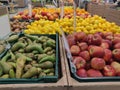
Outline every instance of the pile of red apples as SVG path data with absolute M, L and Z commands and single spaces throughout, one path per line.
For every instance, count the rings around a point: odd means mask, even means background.
M 120 34 L 114 34 L 110 32 L 106 33 L 96 32 L 98 33 L 93 34 L 89 34 L 87 35 L 83 32 L 77 32 L 73 34 L 67 36 L 67 38 L 71 53 L 73 57 L 73 59 L 72 61 L 75 66 L 77 70 L 76 74 L 80 77 L 105 77 L 120 76 Z

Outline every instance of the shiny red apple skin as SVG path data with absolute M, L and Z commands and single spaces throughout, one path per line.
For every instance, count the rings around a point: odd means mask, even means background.
M 78 69 L 76 74 L 80 77 L 87 77 L 87 71 L 84 69 Z
M 107 42 L 102 42 L 100 46 L 105 49 L 109 49 L 110 46 L 109 45 Z
M 117 42 L 114 46 L 114 49 L 120 49 L 120 42 L 118 44 Z
M 91 46 L 91 48 L 89 48 L 89 52 L 91 57 L 96 57 L 103 58 L 103 57 L 105 53 L 103 48 L 98 46 Z
M 86 62 L 82 57 L 77 57 L 73 60 L 73 64 L 77 67 L 75 68 L 78 69 L 85 68 Z
M 86 35 L 84 32 L 76 32 L 75 35 L 76 41 L 80 41 L 87 36 Z
M 91 60 L 90 59 L 90 55 L 88 51 L 83 51 L 81 52 L 80 52 L 79 56 L 80 56 L 87 61 Z
M 72 55 L 79 55 L 80 51 L 80 50 L 79 46 L 75 45 L 73 45 L 72 47 L 71 45 L 70 51 Z
M 106 65 L 103 69 L 104 76 L 111 76 L 109 77 L 113 76 L 116 76 L 116 72 L 114 68 L 112 66 L 108 65 Z
M 103 50 L 105 51 L 105 54 L 103 58 L 106 62 L 110 62 L 110 61 L 112 57 L 112 51 L 108 49 Z
M 89 69 L 87 72 L 87 76 L 90 77 L 103 77 L 102 73 L 98 70 L 93 69 Z
M 100 58 L 92 58 L 91 63 L 91 67 L 94 69 L 99 70 L 103 69 L 106 64 L 104 59 Z
M 82 43 L 78 43 L 79 48 L 80 46 L 81 51 L 84 51 L 88 49 L 88 44 L 85 42 L 80 42 Z
M 120 49 L 114 49 L 112 52 L 113 56 L 116 60 L 120 62 Z

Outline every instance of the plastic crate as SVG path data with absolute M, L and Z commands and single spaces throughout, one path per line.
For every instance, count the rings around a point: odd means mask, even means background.
M 72 63 L 70 59 L 68 59 L 69 66 L 71 75 L 73 78 L 80 82 L 103 82 L 107 81 L 105 82 L 112 81 L 120 81 L 120 77 L 119 76 L 117 77 L 118 76 L 114 77 L 104 77 L 106 76 L 102 77 L 84 77 L 86 78 L 82 77 L 79 77 L 76 73 L 76 68 L 74 64 Z
M 46 35 L 48 34 L 39 34 L 36 36 L 48 36 L 50 38 L 54 39 L 56 42 L 56 56 L 55 69 L 55 76 L 45 76 L 40 78 L 34 79 L 15 79 L 17 78 L 11 79 L 0 79 L 0 84 L 17 84 L 24 83 L 22 84 L 27 83 L 51 83 L 59 81 L 58 80 L 58 75 L 59 77 L 58 73 L 58 69 L 59 65 L 58 66 L 59 58 L 60 58 L 59 55 L 60 55 L 59 52 L 59 39 L 58 34 Z M 19 36 L 19 37 L 24 36 L 24 33 L 20 33 Z M 4 56 L 7 52 L 3 55 Z

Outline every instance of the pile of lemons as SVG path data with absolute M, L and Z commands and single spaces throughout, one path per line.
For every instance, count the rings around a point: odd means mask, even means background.
M 42 19 L 43 20 L 36 21 L 31 23 L 31 25 L 28 25 L 26 30 L 24 32 L 28 34 L 55 34 L 56 32 L 61 33 L 60 28 L 61 27 L 62 27 L 64 32 L 70 34 L 74 32 L 78 32 L 82 31 L 86 33 L 87 34 L 93 34 L 97 32 L 101 32 L 105 33 L 107 32 L 120 33 L 120 26 L 116 25 L 115 23 L 111 23 L 100 17 L 100 16 L 95 15 L 92 17 L 86 18 L 84 19 L 80 17 L 75 17 L 77 18 L 76 21 L 76 28 L 74 28 L 74 20 L 73 18 L 69 19 L 68 18 L 58 19 L 55 21 L 50 21 Z

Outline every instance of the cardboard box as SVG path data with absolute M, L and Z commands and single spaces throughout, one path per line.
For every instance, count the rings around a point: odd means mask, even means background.
M 15 2 L 17 5 L 17 7 L 25 7 L 26 5 L 25 0 L 15 0 Z
M 92 4 L 90 3 L 88 3 L 87 7 L 87 11 L 90 13 L 92 13 Z
M 79 82 L 71 77 L 68 64 L 68 61 L 66 57 L 65 49 L 63 47 L 63 53 L 65 54 L 63 54 L 65 58 L 64 58 L 66 66 L 67 75 L 69 87 L 68 90 L 114 90 L 112 89 L 116 90 L 119 90 L 120 88 L 120 82 Z
M 39 2 L 32 2 L 33 7 L 42 7 L 42 4 Z
M 57 81 L 59 82 L 53 83 L 47 83 L 41 84 L 43 83 L 31 84 L 4 84 L 0 85 L 0 90 L 67 90 L 68 83 L 67 80 L 66 71 L 64 57 L 62 56 L 64 56 L 61 50 L 60 50 L 60 54 L 61 60 L 60 59 L 61 65 L 61 69 L 62 77 Z M 61 39 L 59 40 L 60 42 L 59 41 L 60 45 L 59 44 L 60 48 L 61 49 L 63 48 L 61 44 Z
M 120 11 L 116 10 L 117 9 L 107 8 L 105 14 L 106 20 L 111 21 L 109 22 L 114 22 L 119 25 L 120 25 Z
M 0 6 L 0 16 L 7 14 L 8 14 L 8 10 L 6 6 Z
M 105 14 L 104 9 L 105 11 L 105 6 L 102 4 L 90 3 L 88 3 L 88 12 L 89 12 L 93 15 L 98 15 L 104 17 L 104 12 Z

